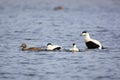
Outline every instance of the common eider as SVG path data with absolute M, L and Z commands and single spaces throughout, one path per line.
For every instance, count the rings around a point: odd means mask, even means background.
M 24 43 L 23 42 L 21 46 L 20 46 L 22 51 L 36 51 L 36 52 L 41 50 L 41 49 L 37 47 L 33 47 L 27 48 L 27 45 Z
M 61 50 L 62 48 L 62 47 L 57 45 L 53 45 L 50 43 L 47 44 L 47 49 L 46 50 L 50 51 L 57 50 Z
M 71 49 L 69 50 L 72 52 L 79 52 L 79 50 L 74 42 L 73 45 Z
M 89 33 L 87 31 L 83 31 L 81 35 L 81 36 L 85 36 L 85 43 L 88 49 L 96 49 L 96 48 L 100 49 L 104 49 L 100 42 L 98 40 L 92 39 L 90 37 Z

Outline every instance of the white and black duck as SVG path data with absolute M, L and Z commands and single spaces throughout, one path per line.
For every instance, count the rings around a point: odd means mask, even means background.
M 46 50 L 49 51 L 61 50 L 63 48 L 61 46 L 57 45 L 53 45 L 50 43 L 48 43 L 47 46 Z
M 74 42 L 73 45 L 71 49 L 69 50 L 72 52 L 79 52 L 79 50 Z
M 98 40 L 92 39 L 87 31 L 83 31 L 81 35 L 81 36 L 85 36 L 85 43 L 88 49 L 98 49 L 96 48 L 100 49 L 104 49 L 104 48 Z

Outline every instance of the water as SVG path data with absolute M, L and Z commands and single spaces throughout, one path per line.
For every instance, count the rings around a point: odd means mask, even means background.
M 119 28 L 120 22 L 120 11 L 119 7 L 120 1 L 118 0 L 114 1 L 110 0 L 92 1 L 86 0 L 84 1 L 80 0 L 62 1 L 64 2 L 59 1 L 55 1 L 51 0 L 51 2 L 47 0 L 41 1 L 43 0 L 32 0 L 28 2 L 24 0 L 20 1 L 12 0 L 13 1 L 5 0 L 1 0 L 0 3 L 0 80 L 57 80 L 112 80 L 120 80 L 120 44 L 120 33 Z M 60 45 L 67 49 L 71 48 L 73 42 L 76 43 L 77 47 L 82 51 L 74 53 L 70 52 L 45 52 L 47 51 L 38 52 L 20 51 L 20 45 L 24 42 L 29 46 L 27 47 L 35 46 L 37 47 L 46 46 L 47 43 L 51 42 L 51 43 Z M 83 37 L 80 36 L 81 32 L 86 30 L 90 33 L 91 37 L 99 40 L 107 49 L 103 50 L 86 50 L 86 46 L 85 46 Z M 54 11 L 53 8 L 57 5 L 62 5 L 63 9 L 59 11 Z

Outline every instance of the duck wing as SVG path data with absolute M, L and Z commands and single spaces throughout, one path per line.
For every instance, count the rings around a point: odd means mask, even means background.
M 94 42 L 93 41 L 90 41 L 86 42 L 86 47 L 87 45 L 88 49 L 93 49 L 101 47 L 100 46 Z

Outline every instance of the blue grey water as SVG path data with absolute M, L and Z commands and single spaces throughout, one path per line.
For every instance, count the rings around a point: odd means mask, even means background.
M 0 80 L 120 80 L 120 0 L 0 0 Z M 47 51 L 38 52 L 20 51 L 20 45 L 25 42 L 29 47 L 33 46 L 38 47 L 45 46 L 49 41 L 53 44 L 61 45 L 64 48 L 68 49 L 72 47 L 72 43 L 76 43 L 77 47 L 82 51 L 76 53 L 61 51 L 53 52 L 45 52 Z M 81 32 L 85 30 L 88 31 L 92 38 L 98 39 L 107 49 L 101 50 L 87 50 L 84 41 L 84 37 L 80 36 Z M 56 11 L 53 8 L 57 6 L 62 6 L 63 9 Z

